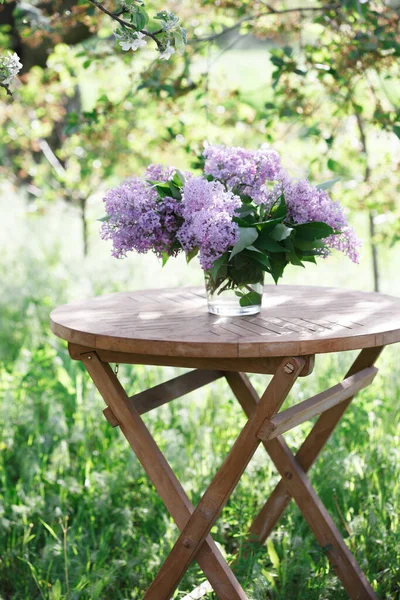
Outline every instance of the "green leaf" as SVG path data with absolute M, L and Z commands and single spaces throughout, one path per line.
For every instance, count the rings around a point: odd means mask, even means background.
M 229 270 L 229 276 L 238 286 L 261 282 L 265 268 L 254 258 L 257 256 L 261 256 L 261 254 L 256 252 L 252 252 L 245 248 L 245 251 L 241 252 L 235 256 L 229 264 L 228 268 Z
M 284 240 L 292 234 L 293 228 L 289 227 L 282 223 L 280 223 L 275 226 L 275 228 L 271 231 L 270 235 L 272 239 L 276 241 L 280 241 Z
M 271 253 L 283 252 L 286 250 L 281 246 L 273 239 L 269 236 L 268 231 L 266 235 L 263 234 L 259 236 L 258 240 L 256 242 L 256 247 Z
M 173 183 L 179 188 L 180 188 L 184 185 L 185 181 L 185 177 L 183 173 L 179 170 L 176 170 L 172 178 Z
M 188 265 L 192 259 L 196 257 L 199 251 L 199 248 L 196 248 L 190 251 L 186 254 L 186 261 Z
M 61 600 L 63 595 L 62 592 L 62 588 L 61 583 L 59 579 L 57 579 L 56 583 L 52 585 L 50 591 L 49 600 Z
M 159 191 L 169 191 L 169 182 L 166 182 L 158 183 L 156 181 L 155 186 L 158 192 Z
M 267 543 L 267 551 L 272 564 L 275 570 L 278 570 L 280 565 L 280 560 L 278 555 L 275 549 L 275 547 L 271 538 L 268 538 Z
M 61 542 L 60 538 L 57 535 L 53 529 L 45 522 L 40 518 L 39 519 L 39 520 L 42 524 L 52 536 L 55 539 L 59 542 Z
M 296 244 L 298 243 L 297 239 L 306 240 L 311 240 L 322 239 L 327 237 L 335 233 L 333 228 L 326 224 L 322 222 L 311 222 L 298 225 L 294 226 L 296 233 Z
M 137 7 L 137 11 L 134 16 L 134 20 L 136 21 L 136 26 L 138 30 L 140 30 L 144 28 L 148 22 L 149 21 L 149 17 L 144 7 L 140 6 L 141 7 Z
M 288 208 L 284 196 L 282 195 L 280 199 L 279 204 L 277 203 L 274 205 L 271 211 L 271 215 L 274 219 L 277 218 L 283 218 L 287 215 L 288 211 Z
M 272 55 L 270 58 L 271 63 L 275 65 L 276 66 L 280 67 L 284 65 L 284 60 L 280 57 L 276 55 Z
M 154 187 L 161 198 L 168 197 L 166 196 L 171 196 L 171 189 L 169 185 L 169 182 L 165 183 L 157 184 Z
M 251 204 L 253 201 L 253 199 L 249 196 L 245 194 L 240 194 L 241 199 L 244 204 L 247 205 Z
M 236 215 L 238 215 L 243 218 L 251 214 L 254 214 L 255 210 L 255 208 L 251 206 L 245 204 L 241 204 L 243 205 L 235 211 Z
M 239 239 L 233 247 L 232 252 L 231 250 L 230 261 L 237 254 L 244 250 L 248 246 L 252 245 L 258 237 L 258 232 L 256 228 L 244 227 L 246 228 L 239 227 L 240 236 Z
M 171 181 L 168 182 L 168 183 L 170 191 L 171 191 L 171 196 L 175 199 L 180 200 L 181 198 L 181 190 Z
M 268 270 L 270 269 L 270 261 L 267 255 L 254 248 L 254 251 L 251 246 L 246 249 L 246 255 L 249 250 L 251 251 L 251 255 L 248 255 L 251 259 L 256 261 L 259 263 Z
M 303 256 L 302 259 L 303 261 L 310 262 L 317 265 L 315 256 Z
M 271 274 L 276 284 L 278 283 L 278 280 L 282 277 L 283 273 L 284 270 L 288 263 L 287 260 L 283 261 L 272 260 L 271 263 Z
M 281 217 L 277 218 L 271 219 L 264 221 L 258 222 L 254 224 L 262 233 L 261 235 L 262 235 L 269 232 L 273 230 L 275 226 L 279 223 L 281 223 L 284 217 Z
M 304 268 L 304 266 L 300 259 L 298 257 L 295 252 L 291 252 L 289 253 L 288 254 L 289 262 L 294 265 L 296 266 L 300 266 Z
M 107 222 L 111 219 L 111 215 L 106 215 L 98 219 L 97 220 L 97 221 L 102 222 Z
M 400 138 L 400 125 L 395 125 L 397 124 L 393 125 L 393 131 L 398 138 Z
M 262 254 L 262 250 L 256 248 L 255 246 L 251 245 L 247 247 L 246 250 L 255 252 L 260 253 Z
M 139 31 L 145 27 L 146 23 L 145 17 L 139 12 L 137 12 L 135 16 L 136 26 Z
M 342 166 L 336 161 L 330 158 L 329 160 L 328 158 L 327 165 L 328 167 L 331 171 L 338 172 L 342 171 Z
M 325 247 L 325 243 L 322 241 L 317 239 L 311 240 L 305 240 L 297 239 L 297 236 L 294 241 L 294 243 L 295 247 L 301 250 L 306 251 L 317 249 L 321 249 Z
M 296 253 L 298 257 L 302 260 L 305 260 L 305 257 L 312 256 L 316 257 L 320 256 L 324 256 L 324 253 L 320 250 L 310 250 L 304 251 L 304 252 L 296 248 Z
M 182 28 L 179 29 L 173 32 L 174 41 L 174 45 L 177 51 L 181 54 L 183 54 L 185 47 L 185 40 L 181 30 Z
M 338 182 L 342 179 L 341 177 L 337 177 L 329 180 L 325 182 L 321 183 L 317 185 L 316 186 L 317 189 L 326 190 L 331 188 L 334 184 Z
M 255 223 L 254 222 L 254 217 L 249 215 L 247 218 L 245 218 L 233 216 L 232 220 L 236 223 L 241 227 L 246 227 L 244 228 L 250 227 L 254 227 Z
M 227 270 L 227 266 L 228 258 L 226 253 L 223 255 L 214 262 L 212 266 L 209 270 L 211 276 L 214 282 L 216 282 L 218 277 L 222 278 L 226 276 Z
M 168 253 L 164 252 L 162 254 L 162 267 L 164 267 L 168 261 L 170 257 L 169 257 Z
M 186 44 L 187 42 L 187 29 L 181 26 L 179 27 L 179 31 L 181 35 L 183 40 L 183 44 Z
M 159 12 L 155 15 L 154 19 L 162 21 L 162 26 L 165 32 L 172 29 L 176 26 L 179 21 L 179 17 L 177 17 L 174 13 L 164 10 Z
M 257 305 L 260 305 L 262 300 L 262 295 L 254 291 L 253 291 L 246 294 L 241 297 L 239 302 L 242 307 Z
M 145 8 L 144 3 L 142 5 L 138 7 L 138 9 L 143 16 L 145 20 L 145 24 L 147 24 L 149 21 L 149 16 Z

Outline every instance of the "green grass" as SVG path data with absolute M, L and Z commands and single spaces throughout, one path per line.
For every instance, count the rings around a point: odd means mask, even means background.
M 79 222 L 73 212 L 55 206 L 49 214 L 26 217 L 18 200 L 7 195 L 7 217 L 1 225 L 0 298 L 0 595 L 1 600 L 97 600 L 140 599 L 177 538 L 177 529 L 118 429 L 112 429 L 102 416 L 103 403 L 79 363 L 70 360 L 63 342 L 53 337 L 47 324 L 50 308 L 73 298 L 120 289 L 201 283 L 200 269 L 171 261 L 163 272 L 155 260 L 140 256 L 119 263 L 108 258 L 108 248 L 93 237 L 91 254 L 84 263 L 80 256 Z M 396 600 L 400 595 L 400 431 L 399 418 L 400 398 L 399 347 L 388 347 L 379 362 L 380 373 L 372 386 L 360 394 L 311 472 L 311 480 L 381 599 Z M 146 415 L 145 420 L 193 502 L 197 503 L 245 420 L 227 385 L 217 383 Z M 296 506 L 292 504 L 266 545 L 235 565 L 240 580 L 251 600 L 339 600 L 347 598 Z M 279 479 L 264 450 L 260 447 L 212 532 L 230 562 L 243 545 L 247 528 Z M 307 271 L 307 283 L 370 288 L 367 257 L 358 268 L 333 260 Z M 303 398 L 337 382 L 353 358 L 353 352 L 319 358 L 313 375 L 297 384 L 291 399 Z M 143 367 L 123 367 L 119 375 L 131 394 L 167 379 L 180 370 Z M 205 579 L 195 563 L 182 583 L 176 599 Z M 391 287 L 389 275 L 396 263 L 396 251 L 388 258 L 385 254 L 384 291 L 400 291 Z M 296 449 L 310 427 L 309 423 L 286 435 L 289 445 Z M 290 270 L 287 282 L 304 282 L 303 270 Z M 268 378 L 256 376 L 252 379 L 259 392 L 265 387 Z M 99 203 L 91 206 L 92 217 L 100 213 Z

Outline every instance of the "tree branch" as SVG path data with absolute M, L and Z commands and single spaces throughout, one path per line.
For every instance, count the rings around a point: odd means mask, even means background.
M 277 15 L 295 12 L 312 12 L 325 11 L 340 8 L 340 3 L 335 3 L 329 4 L 319 7 L 297 7 L 279 10 L 277 10 L 272 6 L 266 3 L 261 1 L 261 4 L 267 8 L 269 12 L 268 14 L 272 14 Z
M 99 2 L 96 0 L 89 0 L 93 5 L 124 27 L 138 31 L 146 36 L 151 38 L 156 44 L 159 50 L 162 50 L 162 46 L 156 36 L 163 31 L 162 29 L 152 32 L 144 29 L 138 30 L 135 25 L 123 19 L 118 15 L 110 11 Z
M 136 27 L 132 24 L 127 21 L 126 21 L 116 14 L 110 11 L 99 2 L 96 0 L 88 0 L 95 6 L 114 20 L 116 21 L 125 27 L 131 28 L 136 30 Z
M 195 44 L 203 42 L 213 41 L 221 36 L 231 32 L 239 28 L 243 23 L 255 21 L 263 17 L 290 13 L 328 11 L 335 9 L 340 8 L 340 3 L 334 3 L 319 7 L 296 7 L 288 9 L 277 10 L 269 4 L 262 2 L 262 3 L 269 11 L 244 17 L 232 26 L 224 28 L 221 32 L 207 36 L 195 38 L 188 43 Z
M 379 263 L 378 250 L 375 239 L 376 233 L 375 221 L 376 211 L 372 208 L 368 208 L 369 228 L 369 232 L 371 248 L 372 267 L 374 283 L 374 292 L 380 292 L 380 280 Z M 366 162 L 364 176 L 364 181 L 368 184 L 370 179 L 371 173 L 369 162 L 369 158 L 367 142 L 363 119 L 357 111 L 355 111 L 356 120 L 359 132 L 362 150 L 365 155 Z
M 12 97 L 13 95 L 8 85 L 3 83 L 0 83 L 0 87 L 4 88 L 6 90 L 7 94 L 8 95 Z
M 367 143 L 366 135 L 362 118 L 357 111 L 355 106 L 355 113 L 357 124 L 359 131 L 361 146 L 366 159 L 366 163 L 364 177 L 365 182 L 369 182 L 371 172 L 369 164 L 369 159 Z

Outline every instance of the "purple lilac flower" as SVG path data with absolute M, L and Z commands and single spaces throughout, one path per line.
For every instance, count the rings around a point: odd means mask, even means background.
M 147 168 L 145 174 L 145 179 L 148 179 L 154 181 L 166 182 L 174 175 L 175 167 L 160 165 L 162 164 L 150 164 Z
M 325 223 L 341 233 L 335 235 L 329 236 L 325 241 L 327 248 L 332 249 L 334 248 L 345 253 L 353 262 L 359 262 L 359 256 L 358 252 L 361 244 L 357 237 L 353 228 L 349 226 L 343 209 L 339 203 L 332 200 L 326 191 L 311 185 L 308 180 L 291 180 L 286 173 L 282 178 L 280 190 L 284 192 L 287 205 L 289 218 L 293 223 L 321 222 Z
M 330 236 L 323 241 L 329 249 L 335 249 L 342 252 L 349 257 L 352 262 L 359 263 L 359 251 L 362 244 L 353 227 L 347 226 L 341 230 L 340 234 Z
M 181 216 L 182 206 L 180 202 L 167 196 L 161 200 L 153 187 L 145 181 L 139 178 L 131 178 L 118 187 L 109 190 L 104 199 L 107 213 L 109 220 L 103 223 L 101 233 L 102 239 L 111 239 L 113 243 L 112 255 L 118 258 L 125 257 L 128 251 L 134 250 L 140 253 L 145 253 L 151 250 L 160 256 L 164 253 L 171 255 L 176 254 L 176 233 L 182 221 Z
M 113 255 L 118 258 L 126 255 L 128 251 L 135 250 L 141 254 L 153 250 L 159 257 L 165 253 L 171 256 L 179 253 L 181 246 L 186 253 L 199 247 L 202 269 L 209 269 L 217 259 L 236 243 L 239 236 L 239 228 L 232 220 L 235 210 L 241 206 L 239 194 L 251 196 L 255 204 L 262 204 L 268 208 L 284 194 L 288 208 L 287 223 L 303 223 L 319 221 L 328 224 L 338 233 L 325 239 L 325 256 L 333 249 L 340 250 L 357 263 L 360 243 L 353 229 L 349 227 L 342 207 L 331 199 L 327 192 L 311 185 L 308 180 L 293 180 L 282 167 L 279 155 L 273 150 L 247 150 L 238 147 L 210 146 L 205 151 L 205 173 L 216 179 L 210 182 L 202 177 L 195 177 L 190 173 L 186 173 L 182 201 L 170 197 L 162 198 L 147 180 L 166 182 L 174 176 L 175 168 L 157 164 L 149 165 L 143 178 L 133 178 L 123 183 L 120 187 L 109 190 L 104 199 L 109 220 L 102 225 L 102 239 L 111 239 L 113 243 Z
M 174 174 L 177 170 L 175 167 L 160 165 L 162 164 L 150 164 L 147 168 L 145 173 L 144 178 L 148 180 L 162 182 L 166 182 L 172 178 Z M 194 176 L 192 172 L 186 171 L 182 171 L 181 173 L 186 180 Z
M 198 247 L 200 251 L 199 256 L 201 267 L 206 270 L 212 267 L 213 263 L 237 241 L 239 236 L 239 230 L 237 224 L 231 221 L 235 211 L 241 204 L 240 198 L 224 188 L 220 182 L 214 181 L 210 182 L 200 177 L 194 177 L 186 181 L 183 192 L 183 210 L 182 214 L 184 222 L 176 235 L 186 253 Z
M 269 190 L 265 183 L 278 180 L 282 170 L 280 155 L 272 149 L 262 150 L 249 150 L 239 147 L 229 147 L 213 145 L 206 148 L 203 154 L 206 159 L 204 171 L 206 175 L 210 175 L 226 184 L 228 188 L 250 196 L 257 205 L 269 201 Z

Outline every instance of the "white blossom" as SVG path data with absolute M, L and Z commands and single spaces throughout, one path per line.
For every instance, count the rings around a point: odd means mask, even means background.
M 164 50 L 160 53 L 160 59 L 163 60 L 169 60 L 169 59 L 175 52 L 175 48 L 172 46 L 171 45 L 169 41 L 168 41 L 167 45 Z
M 146 39 L 142 39 L 146 36 L 140 32 L 135 32 L 131 34 L 130 32 L 127 32 L 122 35 L 115 35 L 120 40 L 119 44 L 124 51 L 128 51 L 131 50 L 135 51 L 139 48 L 144 47 L 147 43 Z
M 19 57 L 15 52 L 14 54 L 8 53 L 8 56 L 4 56 L 0 57 L 0 82 L 5 85 L 9 85 L 14 78 L 22 68 L 22 64 L 20 61 Z

